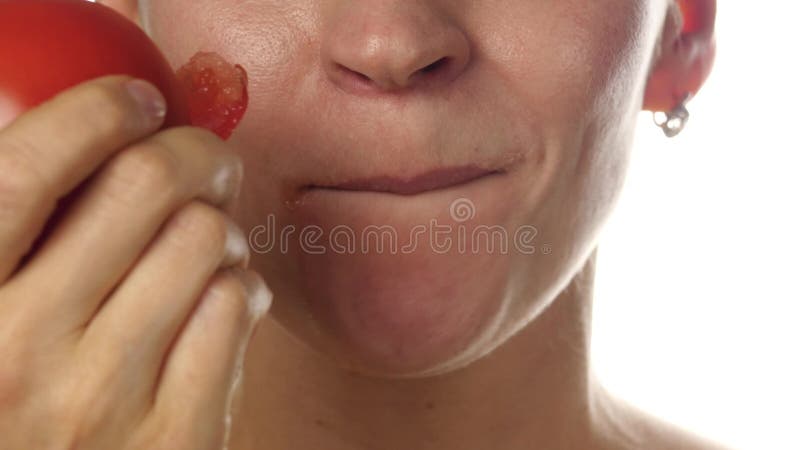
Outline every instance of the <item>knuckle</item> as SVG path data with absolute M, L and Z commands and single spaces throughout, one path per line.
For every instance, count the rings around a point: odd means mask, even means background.
M 172 198 L 176 193 L 180 172 L 179 165 L 168 150 L 160 146 L 152 144 L 144 144 L 131 148 L 118 155 L 111 161 L 106 175 L 108 182 L 107 191 L 114 199 L 129 205 L 138 205 L 143 200 L 149 201 Z
M 161 142 L 168 146 L 176 148 L 192 148 L 192 154 L 199 157 L 198 153 L 203 156 L 207 157 L 212 155 L 217 152 L 234 155 L 236 153 L 228 149 L 229 145 L 213 132 L 204 128 L 186 126 L 169 128 L 161 132 L 153 137 L 154 140 Z
M 26 320 L 25 316 L 18 308 L 0 308 L 0 317 L 3 317 L 3 323 L 0 329 L 0 361 L 4 361 L 0 366 L 0 411 L 10 410 L 19 405 L 28 394 L 31 381 L 31 374 L 34 336 L 37 335 L 35 321 Z M 4 299 L 0 296 L 0 306 Z
M 203 409 L 195 408 L 187 410 L 180 402 L 165 402 L 156 404 L 152 411 L 142 433 L 135 443 L 134 449 L 167 450 L 178 450 L 219 449 L 223 447 L 224 442 L 224 425 L 221 420 L 215 421 L 217 426 L 211 426 L 209 418 L 221 413 L 208 408 Z M 198 426 L 198 423 L 203 423 L 208 426 Z
M 98 380 L 92 376 L 77 379 L 73 373 L 72 379 L 53 388 L 45 400 L 47 414 L 60 424 L 57 434 L 60 442 L 66 442 L 72 444 L 67 448 L 84 448 L 98 433 L 117 419 L 116 411 L 119 411 L 119 397 L 108 394 L 113 391 L 113 385 L 103 380 Z
M 224 447 L 224 436 L 222 427 L 216 428 L 208 427 L 199 430 L 195 423 L 188 423 L 184 424 L 173 421 L 170 427 L 151 440 L 151 446 L 145 448 L 156 450 L 205 450 L 220 449 Z
M 16 409 L 24 395 L 26 386 L 25 382 L 26 380 L 21 369 L 20 365 L 12 363 L 10 364 L 7 363 L 0 366 L 0 411 L 11 411 Z M 0 351 L 5 361 L 7 357 L 4 350 Z
M 25 145 L 19 142 L 6 142 L 0 143 L 0 217 L 4 218 L 18 215 L 35 205 L 47 199 L 49 190 L 49 185 L 46 178 L 26 156 L 28 152 Z
M 170 221 L 168 228 L 168 237 L 174 245 L 204 254 L 212 254 L 216 257 L 222 257 L 228 236 L 228 221 L 224 213 L 209 205 L 199 201 L 193 201 L 179 210 Z

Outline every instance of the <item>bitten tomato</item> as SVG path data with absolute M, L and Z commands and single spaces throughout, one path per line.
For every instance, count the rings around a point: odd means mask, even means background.
M 223 138 L 228 138 L 245 113 L 248 104 L 247 77 L 246 71 L 239 65 L 232 66 L 216 53 L 210 52 L 198 52 L 183 66 L 177 72 L 178 80 L 184 91 L 188 100 L 189 113 L 192 124 L 214 130 Z
M 196 64 L 189 64 L 181 69 L 183 75 L 180 81 L 161 52 L 143 30 L 111 8 L 84 0 L 0 0 L 0 129 L 20 114 L 50 98 L 59 92 L 89 79 L 112 74 L 125 74 L 150 81 L 161 90 L 168 102 L 168 113 L 163 127 L 192 124 L 208 128 L 226 139 L 243 115 L 247 105 L 246 76 L 240 66 L 235 67 L 243 76 L 233 79 L 228 74 L 235 68 L 217 56 L 215 68 L 205 68 L 201 80 L 207 85 L 217 86 L 230 94 L 226 96 L 204 97 L 199 102 L 207 105 L 203 114 L 193 114 L 189 107 L 199 103 L 189 98 L 201 92 L 196 83 L 199 77 L 185 75 L 195 70 Z M 216 105 L 208 105 L 209 101 L 223 102 Z M 210 117 L 214 114 L 225 116 L 218 118 Z
M 185 100 L 180 97 L 181 93 L 171 67 L 147 35 L 133 23 L 110 8 L 83 0 L 0 0 L 0 106 L 0 125 L 24 111 L 37 105 L 63 90 L 86 80 L 109 74 L 126 74 L 145 79 L 155 84 L 167 98 L 169 109 L 166 125 L 189 124 Z

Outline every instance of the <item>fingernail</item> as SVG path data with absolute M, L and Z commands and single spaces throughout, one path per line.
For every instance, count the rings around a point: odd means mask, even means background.
M 248 291 L 249 307 L 252 316 L 257 320 L 261 319 L 266 313 L 271 305 L 273 295 L 261 277 L 253 273 L 249 273 L 246 279 L 246 287 Z
M 250 250 L 248 241 L 240 227 L 236 223 L 227 218 L 227 235 L 225 252 L 225 256 L 223 262 L 224 266 L 233 265 L 240 262 L 245 269 L 249 264 Z
M 139 105 L 141 110 L 146 113 L 148 117 L 154 121 L 158 121 L 166 116 L 167 106 L 164 98 L 157 88 L 150 83 L 140 79 L 135 79 L 128 82 L 126 87 L 131 96 Z
M 213 186 L 212 188 L 215 194 L 219 196 L 222 200 L 231 200 L 237 196 L 239 191 L 243 174 L 243 165 L 241 160 L 237 157 L 231 157 L 229 162 L 221 166 L 215 175 L 212 182 Z

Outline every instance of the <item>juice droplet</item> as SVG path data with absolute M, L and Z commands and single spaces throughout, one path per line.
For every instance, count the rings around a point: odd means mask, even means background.
M 302 206 L 302 202 L 300 198 L 291 198 L 293 199 L 288 199 L 284 201 L 284 204 L 287 210 L 291 211 L 295 211 L 298 207 Z
M 294 211 L 303 205 L 305 200 L 305 195 L 308 191 L 308 188 L 298 188 L 296 183 L 286 182 L 282 188 L 281 197 L 285 208 L 290 211 Z

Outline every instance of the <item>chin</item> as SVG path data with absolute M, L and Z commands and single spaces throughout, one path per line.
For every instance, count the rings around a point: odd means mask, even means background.
M 550 187 L 555 185 L 556 170 L 544 166 L 542 153 L 523 158 L 513 151 L 513 157 L 498 158 L 495 164 L 464 164 L 437 170 L 418 170 L 416 175 L 347 176 L 335 181 L 302 181 L 281 195 L 276 230 L 293 229 L 286 251 L 254 258 L 276 296 L 271 314 L 289 334 L 342 367 L 360 374 L 398 378 L 433 376 L 461 368 L 492 352 L 518 324 L 516 317 L 528 317 L 519 300 L 519 288 L 530 276 L 531 255 L 517 252 L 517 232 L 530 224 L 538 224 L 533 212 Z M 280 236 L 266 236 L 255 240 L 266 242 L 284 241 Z M 260 207 L 250 202 L 250 231 L 254 227 L 253 212 Z M 496 230 L 505 234 L 505 239 L 497 239 Z M 539 174 L 532 183 L 530 173 Z
M 402 377 L 428 375 L 453 370 L 486 352 L 504 307 L 507 260 L 493 255 L 447 255 L 420 252 L 407 255 L 321 255 L 304 258 L 300 267 L 302 277 L 309 281 L 304 287 L 303 297 L 313 319 L 334 343 L 334 353 L 339 362 L 357 372 L 375 375 Z
M 464 186 L 417 195 L 401 196 L 386 193 L 323 190 L 309 194 L 292 214 L 291 222 L 300 230 L 312 227 L 321 231 L 312 247 L 298 234 L 284 260 L 290 262 L 292 277 L 284 283 L 290 293 L 282 306 L 277 294 L 277 309 L 292 317 L 287 328 L 306 342 L 336 360 L 338 364 L 359 373 L 387 377 L 413 377 L 447 372 L 467 364 L 489 351 L 509 300 L 509 274 L 515 252 L 507 246 L 503 251 L 499 242 L 491 249 L 487 238 L 474 247 L 470 238 L 479 226 L 495 226 L 509 228 L 514 204 L 495 201 L 496 187 L 508 182 L 504 177 L 489 177 L 484 180 Z M 434 238 L 434 229 L 442 232 Z

